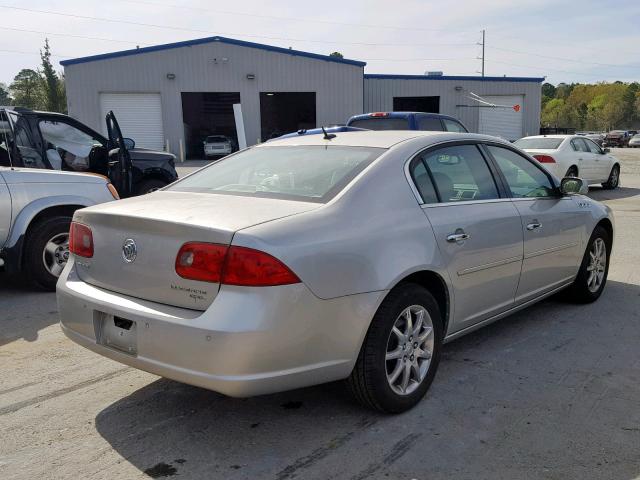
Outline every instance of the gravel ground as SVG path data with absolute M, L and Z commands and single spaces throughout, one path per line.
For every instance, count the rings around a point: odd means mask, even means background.
M 640 150 L 614 150 L 622 162 L 622 188 L 612 193 L 595 188 L 590 194 L 615 209 L 617 229 L 609 282 L 602 298 L 593 305 L 577 306 L 551 299 L 446 345 L 438 375 L 427 397 L 412 411 L 396 416 L 381 416 L 356 406 L 338 383 L 250 399 L 236 400 L 131 369 L 89 352 L 67 340 L 59 328 L 54 294 L 36 292 L 13 280 L 0 277 L 0 476 L 3 480 L 43 478 L 124 479 L 177 476 L 190 479 L 353 479 L 378 478 L 411 479 L 640 479 L 640 308 L 640 252 L 637 245 L 640 228 Z

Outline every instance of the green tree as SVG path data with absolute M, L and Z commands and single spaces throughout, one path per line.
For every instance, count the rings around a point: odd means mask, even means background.
M 640 120 L 640 113 L 636 105 L 637 96 L 640 91 L 640 83 L 634 82 L 627 86 L 622 98 L 623 105 L 624 123 L 626 127 L 632 126 L 636 121 Z
M 14 100 L 14 105 L 35 109 L 43 108 L 44 105 L 43 84 L 41 77 L 35 70 L 29 69 L 22 69 L 15 77 L 9 88 Z
M 44 50 L 40 51 L 41 62 L 42 66 L 42 75 L 44 83 L 45 107 L 47 111 L 62 112 L 66 108 L 62 101 L 61 82 L 51 62 L 51 53 L 48 39 L 45 40 Z
M 4 83 L 0 83 L 0 106 L 11 106 L 13 102 L 13 100 L 11 97 L 9 93 L 8 88 Z
M 343 54 L 337 51 L 333 51 L 329 56 L 333 57 L 342 58 L 340 59 L 344 58 Z

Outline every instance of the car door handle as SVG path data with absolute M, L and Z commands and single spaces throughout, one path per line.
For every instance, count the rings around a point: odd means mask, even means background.
M 446 237 L 447 242 L 460 242 L 466 240 L 470 238 L 470 235 L 459 230 L 457 230 L 456 233 L 450 234 Z
M 538 229 L 542 227 L 542 224 L 536 221 L 535 221 L 531 223 L 530 223 L 526 226 L 527 230 L 532 231 Z

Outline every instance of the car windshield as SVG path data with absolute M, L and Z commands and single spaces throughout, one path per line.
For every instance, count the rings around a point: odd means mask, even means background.
M 409 125 L 408 118 L 371 117 L 370 117 L 369 118 L 357 119 L 350 122 L 348 126 L 372 130 L 409 130 Z
M 515 142 L 514 145 L 522 149 L 534 149 L 553 150 L 558 148 L 564 139 L 562 138 L 539 138 L 523 138 Z
M 206 138 L 206 142 L 211 143 L 218 143 L 227 142 L 228 140 L 226 137 L 222 136 L 209 136 Z
M 306 201 L 325 202 L 331 199 L 347 185 L 362 170 L 386 150 L 379 148 L 336 146 L 264 146 L 249 149 L 228 157 L 179 181 L 167 190 L 186 191 L 286 199 Z

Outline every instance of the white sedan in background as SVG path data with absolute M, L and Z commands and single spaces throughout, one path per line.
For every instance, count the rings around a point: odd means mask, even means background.
M 583 136 L 573 135 L 547 135 L 525 137 L 515 142 L 515 145 L 532 156 L 559 179 L 566 176 L 583 178 L 589 184 L 600 184 L 607 189 L 615 189 L 619 186 L 620 170 L 619 161 L 609 153 L 609 149 L 603 149 L 590 139 Z

